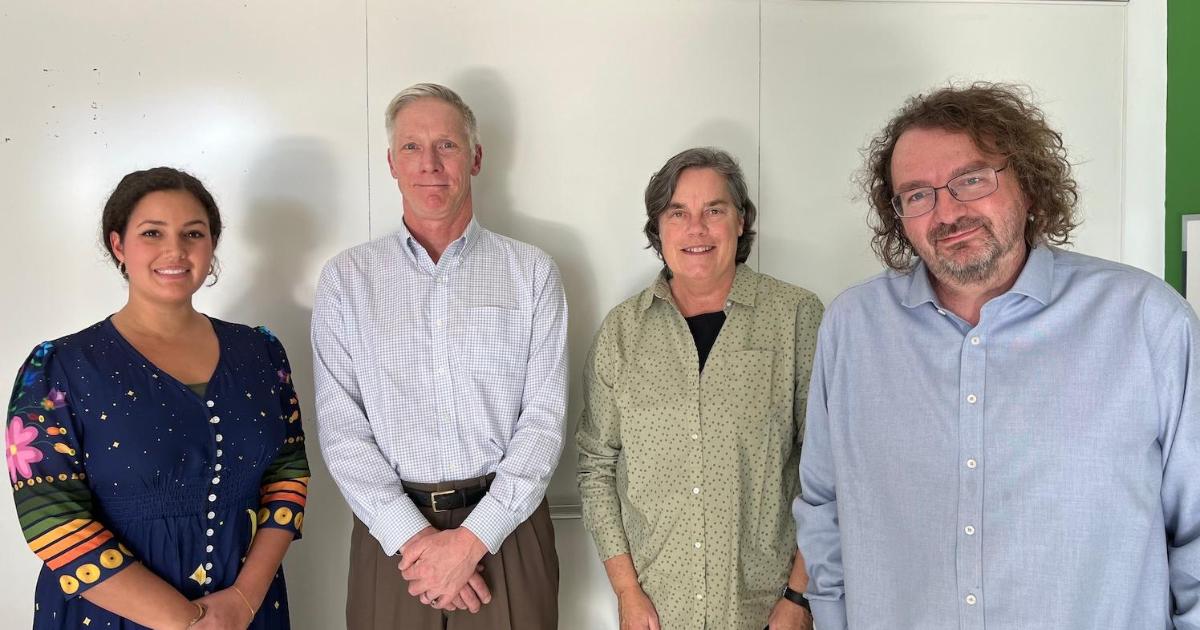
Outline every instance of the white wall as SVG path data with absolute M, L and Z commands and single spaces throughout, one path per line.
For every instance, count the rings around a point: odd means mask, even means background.
M 659 266 L 641 238 L 642 191 L 651 173 L 676 151 L 699 144 L 720 145 L 740 157 L 761 210 L 760 241 L 752 262 L 765 271 L 816 290 L 823 300 L 878 268 L 867 249 L 866 209 L 849 184 L 860 147 L 906 95 L 953 78 L 1015 79 L 1032 85 L 1077 159 L 1086 223 L 1079 233 L 1078 248 L 1162 272 L 1162 98 L 1165 93 L 1165 1 L 1081 2 L 706 0 L 611 0 L 602 4 L 536 0 L 498 0 L 488 3 L 422 3 L 394 0 L 158 3 L 141 0 L 104 4 L 56 1 L 0 4 L 0 185 L 4 222 L 0 284 L 7 306 L 0 355 L 12 371 L 35 343 L 83 328 L 121 306 L 124 286 L 106 263 L 95 234 L 101 204 L 122 173 L 162 163 L 191 169 L 214 190 L 228 224 L 219 252 L 226 271 L 218 285 L 199 294 L 199 307 L 222 318 L 270 325 L 289 348 L 304 410 L 314 408 L 307 330 L 315 277 L 322 262 L 341 249 L 386 232 L 400 223 L 400 199 L 386 168 L 382 110 L 395 91 L 418 80 L 444 82 L 463 94 L 480 118 L 485 165 L 474 184 L 482 223 L 548 250 L 563 270 L 571 311 L 571 374 L 576 376 L 595 329 L 606 310 L 647 283 Z M 294 546 L 286 562 L 296 628 L 341 627 L 350 514 L 329 478 L 314 440 L 309 455 L 314 469 L 305 540 Z M 577 520 L 556 520 L 563 567 L 562 628 L 614 628 L 616 611 L 590 540 Z M 11 502 L 0 508 L 0 604 L 10 611 L 5 627 L 27 627 L 37 560 L 24 548 Z M 548 494 L 560 506 L 576 503 L 574 450 L 570 443 Z M 571 432 L 581 406 L 578 382 L 571 383 Z

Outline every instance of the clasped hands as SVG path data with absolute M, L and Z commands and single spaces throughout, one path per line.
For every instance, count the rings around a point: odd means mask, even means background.
M 441 610 L 467 610 L 474 613 L 491 601 L 491 594 L 481 574 L 483 568 L 480 562 L 489 549 L 468 529 L 461 527 L 439 531 L 431 526 L 420 531 L 400 548 L 399 572 L 408 583 L 408 592 L 423 603 Z

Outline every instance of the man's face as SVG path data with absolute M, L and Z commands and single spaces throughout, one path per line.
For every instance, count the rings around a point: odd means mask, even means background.
M 424 221 L 451 221 L 472 209 L 471 184 L 470 178 L 480 172 L 483 150 L 477 144 L 472 151 L 465 123 L 460 113 L 451 105 L 437 98 L 422 98 L 402 108 L 395 116 L 392 141 L 388 151 L 389 168 L 402 194 L 406 218 Z
M 922 216 L 901 219 L 904 233 L 937 280 L 960 286 L 993 283 L 998 270 L 1008 270 L 1006 263 L 1025 259 L 1024 229 L 1029 209 L 1012 168 L 997 173 L 998 187 L 995 192 L 983 198 L 967 202 L 959 202 L 945 189 L 938 190 L 934 210 Z M 1001 168 L 1005 166 L 1003 156 L 983 152 L 966 133 L 937 129 L 913 128 L 904 132 L 897 141 L 891 163 L 893 190 L 898 193 L 925 186 L 940 187 L 958 175 L 984 167 Z

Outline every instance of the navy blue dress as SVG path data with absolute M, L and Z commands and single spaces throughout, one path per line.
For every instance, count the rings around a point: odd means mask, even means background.
M 217 367 L 202 397 L 149 362 L 105 320 L 80 332 L 36 347 L 19 372 L 10 403 L 6 436 L 6 455 L 19 520 L 28 544 L 44 563 L 36 588 L 34 629 L 142 628 L 89 602 L 79 595 L 138 561 L 192 600 L 232 585 L 258 528 L 284 528 L 300 538 L 309 471 L 305 455 L 299 409 L 284 348 L 268 330 L 211 320 L 221 348 Z M 290 623 L 282 570 L 278 572 L 250 628 L 288 628 Z

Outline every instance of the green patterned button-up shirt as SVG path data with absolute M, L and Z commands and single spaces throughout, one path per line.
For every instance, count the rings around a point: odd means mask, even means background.
M 579 450 L 579 482 L 585 522 L 604 560 L 629 552 L 641 585 L 655 606 L 664 629 L 762 629 L 788 575 L 796 548 L 790 505 L 798 490 L 798 464 L 808 386 L 822 305 L 814 294 L 739 265 L 725 310 L 728 315 L 701 374 L 692 334 L 672 298 L 667 280 L 661 275 L 653 286 L 620 304 L 607 315 L 589 353 L 585 369 L 585 406 L 576 438 Z

